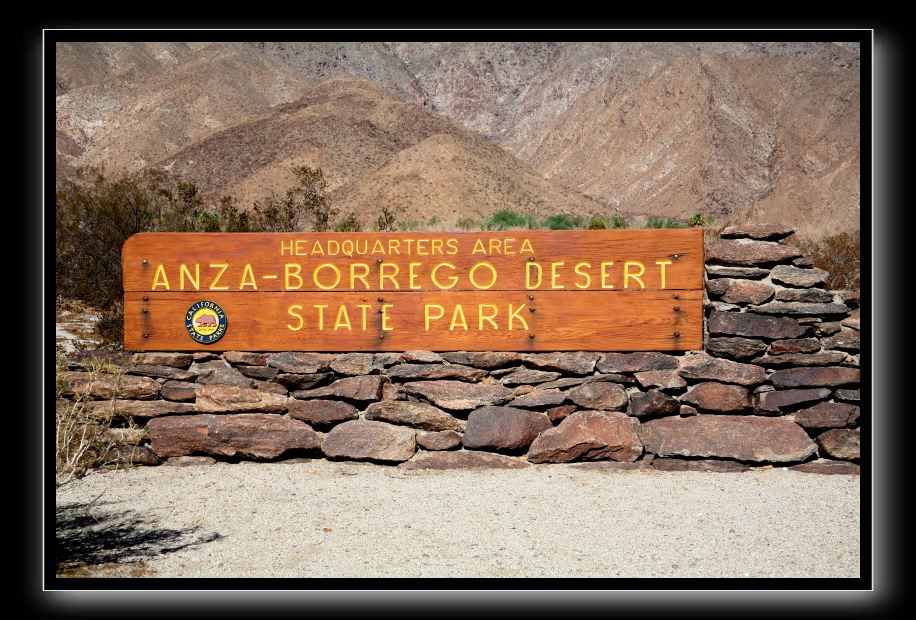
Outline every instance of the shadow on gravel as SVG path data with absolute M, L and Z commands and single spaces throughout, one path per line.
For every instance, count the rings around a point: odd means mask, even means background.
M 93 576 L 91 567 L 99 567 L 107 571 L 120 564 L 138 565 L 157 556 L 216 541 L 224 537 L 216 532 L 206 535 L 200 534 L 198 527 L 175 529 L 158 528 L 155 522 L 131 510 L 117 511 L 108 508 L 113 502 L 89 502 L 58 505 L 56 512 L 56 559 L 58 576 Z

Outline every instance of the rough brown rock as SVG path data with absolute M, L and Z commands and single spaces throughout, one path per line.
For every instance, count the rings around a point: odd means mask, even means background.
M 278 374 L 278 369 L 270 367 L 253 365 L 240 365 L 236 365 L 236 369 L 242 374 L 247 377 L 260 380 L 272 380 L 276 378 Z
M 749 312 L 741 313 L 712 311 L 708 321 L 709 333 L 756 338 L 776 339 L 797 338 L 807 334 L 808 328 L 799 324 L 797 320 L 789 317 L 778 317 L 764 316 Z
M 152 418 L 167 415 L 194 413 L 196 409 L 194 404 L 157 400 L 148 401 L 114 399 L 102 401 L 92 401 L 84 403 L 85 411 L 90 417 L 98 417 L 111 415 L 124 418 Z
M 219 354 L 213 353 L 206 351 L 197 351 L 192 353 L 192 357 L 194 361 L 199 362 L 205 362 L 214 360 L 219 359 Z
M 859 308 L 860 304 L 860 296 L 858 292 L 851 290 L 839 290 L 835 291 L 839 296 L 842 301 L 848 306 L 852 308 Z
M 518 363 L 522 358 L 521 354 L 513 352 L 470 352 L 461 351 L 457 352 L 452 352 L 442 353 L 441 357 L 451 363 L 466 365 L 484 369 L 490 369 L 502 367 Z
M 332 373 L 318 373 L 304 374 L 282 373 L 276 377 L 276 380 L 290 390 L 304 390 L 312 388 L 328 380 L 332 379 L 335 375 Z
M 659 370 L 655 371 L 648 371 L 636 373 L 635 377 L 638 383 L 644 388 L 676 389 L 686 387 L 687 383 L 675 370 Z
M 453 379 L 461 381 L 473 382 L 478 381 L 486 375 L 486 371 L 467 366 L 452 364 L 400 364 L 390 368 L 385 372 L 390 378 L 405 379 Z
M 860 402 L 860 389 L 842 389 L 838 390 L 834 393 L 834 397 L 838 400 L 849 402 Z
M 790 226 L 765 224 L 763 225 L 750 225 L 730 226 L 721 231 L 720 237 L 725 238 L 746 238 L 758 240 L 768 240 L 773 241 L 785 238 L 795 233 L 798 229 Z
M 504 404 L 513 398 L 512 390 L 500 385 L 495 385 L 483 383 L 471 384 L 458 381 L 443 381 L 427 381 L 407 383 L 403 384 L 405 392 L 412 396 L 419 396 L 440 407 L 452 410 L 468 410 L 483 406 Z
M 637 352 L 635 353 L 605 353 L 596 364 L 596 369 L 602 373 L 615 373 L 638 372 L 657 370 L 669 370 L 678 368 L 678 358 L 667 354 L 652 352 Z
M 830 349 L 838 349 L 846 351 L 860 351 L 860 331 L 848 328 L 842 328 L 839 332 L 823 340 L 824 347 Z
M 788 353 L 780 355 L 767 355 L 758 357 L 753 359 L 753 363 L 763 366 L 827 366 L 842 363 L 847 357 L 845 353 L 834 351 L 822 351 L 820 352 L 811 354 L 797 353 Z
M 326 436 L 321 446 L 322 451 L 326 456 L 362 460 L 368 459 L 380 461 L 401 462 L 410 459 L 416 451 L 416 430 L 371 420 L 352 420 L 335 426 Z
M 203 385 L 197 391 L 196 407 L 198 411 L 202 413 L 247 412 L 282 413 L 287 410 L 289 400 L 287 397 L 251 388 L 245 388 L 223 385 Z
M 816 440 L 821 450 L 829 456 L 840 459 L 851 460 L 858 460 L 860 457 L 860 429 L 834 429 L 826 431 L 817 436 Z
M 619 410 L 625 408 L 628 402 L 628 397 L 625 391 L 620 385 L 604 382 L 592 382 L 575 387 L 567 392 L 567 398 L 576 404 L 587 409 L 608 410 Z
M 759 393 L 756 398 L 755 411 L 764 413 L 777 414 L 791 407 L 802 404 L 822 400 L 830 396 L 830 390 L 825 388 L 817 389 L 801 389 L 779 390 Z
M 280 384 L 268 381 L 256 381 L 254 387 L 259 390 L 279 395 L 286 396 L 288 395 L 288 391 L 286 387 Z
M 520 369 L 505 375 L 499 381 L 505 385 L 536 384 L 556 380 L 562 375 L 558 372 L 537 370 L 525 368 Z
M 792 466 L 788 469 L 802 472 L 819 474 L 860 475 L 860 465 L 846 461 L 835 461 L 827 459 L 819 459 L 817 460 Z
M 83 351 L 75 351 L 69 354 L 66 359 L 69 368 L 74 369 L 97 370 L 101 367 L 106 366 L 114 366 L 125 370 L 134 364 L 134 356 L 126 351 L 87 350 Z
M 740 267 L 706 264 L 706 274 L 710 278 L 724 277 L 735 278 L 762 279 L 769 274 L 770 270 L 754 267 Z
M 375 401 L 381 398 L 383 379 L 380 375 L 369 375 L 342 378 L 327 386 L 309 390 L 301 390 L 293 392 L 293 397 L 302 399 L 321 398 L 340 398 L 357 401 Z
M 445 431 L 439 431 L 417 432 L 417 441 L 418 445 L 427 450 L 431 450 L 435 451 L 442 450 L 450 450 L 461 446 L 462 438 L 461 434 L 455 431 L 449 430 Z
M 661 456 L 711 457 L 763 462 L 788 462 L 804 460 L 816 451 L 816 446 L 800 426 L 786 419 L 751 416 L 698 415 L 691 417 L 667 417 L 648 421 L 639 426 L 638 433 L 646 451 Z
M 860 319 L 859 310 L 854 310 L 853 315 L 841 320 L 840 323 L 843 326 L 851 328 L 851 329 L 860 330 Z
M 833 300 L 833 296 L 830 292 L 820 289 L 808 288 L 810 289 L 796 289 L 786 288 L 777 290 L 775 297 L 776 301 L 815 303 L 831 303 Z
M 225 385 L 240 387 L 251 387 L 253 383 L 252 379 L 245 377 L 237 370 L 221 359 L 211 360 L 213 361 L 201 362 L 194 361 L 188 371 L 196 376 L 196 382 L 200 384 Z
M 775 371 L 769 378 L 770 382 L 777 388 L 840 386 L 859 382 L 860 373 L 858 369 L 839 367 L 809 367 L 807 368 L 792 368 Z
M 420 469 L 455 469 L 478 468 L 513 469 L 520 469 L 530 467 L 529 463 L 519 459 L 497 454 L 477 451 L 460 450 L 456 451 L 419 451 L 411 460 L 398 465 L 399 469 L 415 470 Z
M 797 258 L 792 261 L 792 265 L 800 267 L 814 267 L 814 262 L 813 257 L 809 255 L 804 255 Z
M 335 357 L 330 363 L 328 367 L 339 374 L 352 376 L 370 374 L 379 371 L 385 367 L 384 361 L 375 355 L 370 353 L 349 353 Z
M 242 351 L 228 351 L 223 354 L 223 359 L 232 364 L 242 364 L 252 366 L 265 366 L 270 353 L 240 352 Z
M 751 280 L 724 278 L 709 280 L 706 284 L 707 291 L 713 296 L 717 297 L 728 303 L 739 304 L 761 304 L 773 297 L 775 290 L 773 286 L 764 282 L 760 282 Z
M 800 288 L 810 288 L 825 283 L 829 275 L 825 270 L 815 268 L 804 269 L 787 265 L 778 265 L 772 269 L 771 274 L 772 280 L 777 283 Z
M 682 417 L 694 416 L 699 414 L 698 410 L 694 407 L 685 404 L 681 404 L 678 414 Z
M 267 359 L 267 365 L 277 368 L 284 373 L 305 374 L 314 374 L 328 370 L 330 363 L 334 360 L 335 356 L 331 354 L 304 352 L 283 352 L 270 355 Z
M 578 408 L 574 405 L 561 405 L 563 406 L 554 407 L 546 410 L 546 414 L 548 415 L 549 419 L 555 422 L 566 417 Z
M 801 316 L 817 316 L 843 314 L 848 313 L 848 309 L 844 304 L 830 303 L 815 303 L 793 302 L 784 302 L 774 301 L 756 307 L 755 311 L 760 313 L 771 314 Z
M 196 375 L 184 370 L 170 366 L 160 365 L 134 365 L 127 369 L 127 373 L 133 375 L 146 376 L 156 378 L 162 378 L 183 381 L 193 380 Z
M 109 399 L 116 398 L 146 400 L 156 399 L 159 395 L 159 383 L 149 377 L 83 372 L 68 372 L 64 375 L 65 385 L 61 393 L 66 396 L 78 395 L 96 399 Z
M 757 366 L 713 357 L 703 352 L 689 352 L 681 358 L 678 373 L 682 376 L 689 379 L 706 379 L 742 385 L 753 385 L 761 383 L 765 380 L 765 370 Z
M 167 381 L 160 388 L 162 398 L 166 400 L 175 401 L 191 401 L 195 399 L 196 395 L 196 391 L 201 384 L 172 381 Z
M 558 371 L 581 375 L 585 375 L 593 372 L 600 355 L 596 353 L 579 351 L 571 352 L 525 354 L 522 359 L 528 364 L 538 368 Z
M 791 339 L 774 341 L 770 345 L 768 353 L 771 355 L 778 355 L 790 353 L 812 353 L 821 350 L 821 344 L 819 340 L 815 338 L 806 338 L 804 339 Z
M 413 427 L 429 431 L 463 431 L 466 423 L 427 403 L 408 401 L 384 401 L 370 404 L 363 416 L 369 420 L 379 420 Z
M 569 462 L 580 458 L 589 460 L 606 459 L 631 462 L 636 460 L 642 453 L 642 448 L 636 432 L 639 422 L 619 412 L 587 411 L 580 411 L 572 414 L 563 420 L 557 427 L 546 430 L 535 439 L 528 451 L 528 460 L 533 463 L 560 462 Z
M 727 473 L 748 471 L 750 468 L 745 464 L 734 461 L 701 459 L 695 460 L 675 458 L 657 458 L 652 461 L 652 467 L 657 470 L 662 471 L 690 471 L 723 472 Z
M 723 384 L 715 382 L 705 382 L 693 386 L 679 398 L 683 401 L 694 405 L 701 410 L 723 412 L 733 412 L 746 410 L 751 408 L 751 400 L 748 390 L 740 386 Z
M 252 413 L 251 414 L 173 416 L 162 417 L 151 420 L 148 425 L 153 450 L 161 457 L 185 456 L 200 453 L 221 456 L 233 456 L 237 454 L 251 458 L 267 459 L 276 457 L 291 449 L 315 449 L 321 442 L 320 435 L 305 423 L 276 415 Z
M 715 337 L 707 339 L 706 351 L 718 356 L 725 356 L 740 359 L 748 359 L 763 353 L 767 348 L 767 344 L 759 340 L 737 337 Z
M 400 356 L 400 362 L 425 363 L 440 363 L 443 361 L 443 357 L 439 354 L 431 351 L 423 350 L 410 350 L 403 352 Z
M 782 262 L 801 256 L 802 252 L 798 248 L 773 242 L 744 239 L 737 239 L 733 240 L 718 240 L 706 245 L 706 261 L 737 265 L 746 265 L 750 266 Z
M 133 363 L 138 365 L 167 366 L 177 368 L 186 369 L 191 365 L 193 358 L 190 353 L 156 352 L 142 352 L 133 354 Z
M 815 325 L 815 333 L 819 336 L 828 336 L 841 331 L 842 327 L 840 322 L 831 321 L 829 322 L 820 322 Z
M 853 425 L 858 421 L 860 410 L 858 406 L 849 404 L 829 402 L 822 402 L 812 407 L 795 412 L 794 418 L 797 423 L 806 428 L 842 428 Z
M 288 413 L 289 417 L 314 425 L 334 424 L 358 418 L 358 410 L 350 404 L 338 401 L 324 400 L 305 400 L 291 399 L 288 404 Z
M 681 406 L 679 401 L 657 390 L 653 389 L 645 393 L 639 392 L 631 395 L 629 405 L 626 412 L 629 416 L 640 418 L 647 418 L 678 414 Z
M 553 389 L 536 389 L 516 398 L 507 404 L 507 406 L 514 407 L 542 407 L 562 404 L 566 399 L 566 395 L 555 388 Z
M 163 461 L 163 465 L 181 467 L 205 465 L 212 465 L 216 463 L 215 458 L 204 456 L 178 456 L 174 457 L 168 458 Z
M 508 407 L 486 406 L 472 412 L 469 416 L 463 437 L 464 447 L 472 449 L 504 449 L 508 450 L 525 448 L 542 432 L 553 426 L 546 414 L 527 410 Z

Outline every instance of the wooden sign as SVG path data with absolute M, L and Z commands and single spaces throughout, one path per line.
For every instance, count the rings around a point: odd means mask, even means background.
M 579 350 L 612 351 L 667 351 L 702 349 L 704 262 L 702 229 L 478 232 L 471 233 L 143 233 L 132 236 L 122 247 L 126 350 L 367 351 L 437 350 L 548 351 Z

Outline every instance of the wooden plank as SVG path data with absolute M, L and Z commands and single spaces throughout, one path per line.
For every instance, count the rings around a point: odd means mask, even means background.
M 400 292 L 392 296 L 386 293 L 196 292 L 130 292 L 125 295 L 125 349 L 134 350 L 190 351 L 194 350 L 325 351 L 399 351 L 411 349 L 452 350 L 536 351 L 592 350 L 597 351 L 665 351 L 698 349 L 702 348 L 703 291 L 557 291 Z M 225 335 L 214 345 L 197 344 L 186 332 L 184 319 L 189 307 L 202 300 L 214 301 L 224 309 L 228 321 Z M 480 319 L 480 304 L 491 304 L 496 310 L 496 329 L 486 318 Z M 326 305 L 323 329 L 319 330 L 317 305 Z M 346 328 L 338 307 L 346 306 L 350 329 Z M 389 305 L 385 310 L 388 330 L 382 330 L 382 305 Z M 467 331 L 454 308 L 460 304 Z M 513 329 L 509 330 L 509 313 L 514 310 Z M 483 307 L 484 318 L 493 313 L 492 307 Z M 361 304 L 367 306 L 364 330 Z M 424 315 L 429 304 L 429 330 Z
M 699 229 L 632 230 L 526 231 L 455 233 L 143 233 L 132 236 L 122 248 L 124 291 L 198 290 L 203 296 L 219 291 L 320 291 L 331 285 L 335 291 L 376 292 L 450 290 L 610 290 L 642 288 L 649 290 L 701 290 L 703 286 L 703 232 Z M 322 254 L 314 254 L 317 242 Z

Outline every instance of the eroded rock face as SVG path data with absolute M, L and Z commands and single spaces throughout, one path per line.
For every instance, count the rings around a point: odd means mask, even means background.
M 559 405 L 566 400 L 566 395 L 556 388 L 550 389 L 535 389 L 510 401 L 507 406 L 514 407 L 524 407 L 529 408 L 546 407 Z
M 818 389 L 800 389 L 780 390 L 764 392 L 757 395 L 755 410 L 763 413 L 775 414 L 797 405 L 813 402 L 825 399 L 830 396 L 830 390 L 825 388 Z
M 328 370 L 331 362 L 334 360 L 335 356 L 331 354 L 302 352 L 283 352 L 270 355 L 267 359 L 267 365 L 278 368 L 281 372 L 299 374 L 312 374 L 322 372 Z
M 706 258 L 711 261 L 726 264 L 752 266 L 782 262 L 802 256 L 802 252 L 796 247 L 768 241 L 760 241 L 748 239 L 721 239 L 706 245 Z
M 687 383 L 675 370 L 660 370 L 656 371 L 648 371 L 636 373 L 635 377 L 640 386 L 644 388 L 675 389 L 686 387 Z
M 196 382 L 200 384 L 213 385 L 226 385 L 238 387 L 251 387 L 253 383 L 252 379 L 244 376 L 237 370 L 224 361 L 219 359 L 201 362 L 196 361 L 189 367 L 189 373 L 196 376 Z
M 142 352 L 133 354 L 133 362 L 138 365 L 168 366 L 178 368 L 186 369 L 191 365 L 193 358 L 190 353 L 156 352 Z
M 723 356 L 743 360 L 755 357 L 766 351 L 768 347 L 767 343 L 760 340 L 737 337 L 715 337 L 708 339 L 707 343 L 706 350 L 713 354 L 721 357 Z
M 812 367 L 810 368 L 793 368 L 776 371 L 768 378 L 776 388 L 840 386 L 859 382 L 860 373 L 858 369 L 841 367 Z
M 720 278 L 707 281 L 706 288 L 710 294 L 728 303 L 737 304 L 761 304 L 774 297 L 775 289 L 771 284 L 750 280 L 726 278 Z
M 619 410 L 625 408 L 628 402 L 626 391 L 619 385 L 606 382 L 591 382 L 576 387 L 567 392 L 567 397 L 573 402 L 583 408 L 601 410 Z
M 478 381 L 486 375 L 485 371 L 471 367 L 454 364 L 447 365 L 437 364 L 400 364 L 390 368 L 385 372 L 390 378 L 405 379 L 451 379 L 470 382 Z
M 714 382 L 705 382 L 693 386 L 681 397 L 681 401 L 693 404 L 701 410 L 727 413 L 743 411 L 751 408 L 751 400 L 749 391 L 741 386 L 721 384 Z
M 159 395 L 160 386 L 158 382 L 148 377 L 84 372 L 69 372 L 65 375 L 66 383 L 62 394 L 70 396 L 76 395 L 97 399 L 105 399 L 120 398 L 125 399 L 148 400 L 156 399 Z
M 458 419 L 432 405 L 426 403 L 409 401 L 385 401 L 370 404 L 365 412 L 364 417 L 369 420 L 377 420 L 409 426 L 429 431 L 463 431 L 465 425 L 464 421 Z
M 771 274 L 772 280 L 777 283 L 795 287 L 808 288 L 820 285 L 826 282 L 829 275 L 825 270 L 814 268 L 806 269 L 785 265 L 778 265 L 772 269 Z
M 200 413 L 248 412 L 284 413 L 288 406 L 288 397 L 252 388 L 238 387 L 226 385 L 203 385 L 197 391 L 196 407 Z
M 527 410 L 508 407 L 487 406 L 475 410 L 469 415 L 463 438 L 463 445 L 469 449 L 483 449 L 508 450 L 526 448 L 542 432 L 552 427 L 552 423 L 546 414 Z
M 326 436 L 321 446 L 322 451 L 326 456 L 362 460 L 371 460 L 401 462 L 410 459 L 416 451 L 416 430 L 376 421 L 364 420 L 352 420 L 335 426 Z
M 323 398 L 338 398 L 356 401 L 373 401 L 381 399 L 383 379 L 380 375 L 367 375 L 365 376 L 345 377 L 334 382 L 328 386 L 307 390 L 300 390 L 293 393 L 293 397 L 302 399 Z
M 568 462 L 578 459 L 608 459 L 618 461 L 635 461 L 642 453 L 642 446 L 635 431 L 639 424 L 635 420 L 619 412 L 589 411 L 580 411 L 567 416 L 557 427 L 548 429 L 539 435 L 530 446 L 527 457 L 531 463 Z
M 605 353 L 597 363 L 595 368 L 602 373 L 614 373 L 637 372 L 660 370 L 670 370 L 678 368 L 678 358 L 674 356 L 655 352 L 637 352 L 635 353 Z
M 600 355 L 596 353 L 581 351 L 577 352 L 542 353 L 534 354 L 527 354 L 522 357 L 527 364 L 543 369 L 567 372 L 574 374 L 585 375 L 593 372 Z
M 690 379 L 712 380 L 743 385 L 755 385 L 763 382 L 765 378 L 765 370 L 755 365 L 741 363 L 713 357 L 703 352 L 690 352 L 681 358 L 678 371 L 681 376 Z
M 812 407 L 795 412 L 794 418 L 797 423 L 806 428 L 842 428 L 853 424 L 858 421 L 860 411 L 858 406 L 844 403 L 821 402 Z
M 191 403 L 174 402 L 163 400 L 151 400 L 144 401 L 115 399 L 100 401 L 89 401 L 84 404 L 86 413 L 93 417 L 112 415 L 125 418 L 150 418 L 169 415 L 192 413 L 196 411 L 195 405 Z
M 860 431 L 857 427 L 856 429 L 834 429 L 826 431 L 817 436 L 817 442 L 822 452 L 833 458 L 849 460 L 856 460 L 860 458 Z
M 374 354 L 368 353 L 350 353 L 335 357 L 329 364 L 330 369 L 339 374 L 352 376 L 359 375 L 371 374 L 379 371 L 385 367 L 384 360 Z
M 250 414 L 168 416 L 156 418 L 149 422 L 148 427 L 152 448 L 159 457 L 187 456 L 200 453 L 221 456 L 233 456 L 237 454 L 256 459 L 274 458 L 291 449 L 315 449 L 321 442 L 320 435 L 305 423 L 276 415 Z
M 344 402 L 329 400 L 306 400 L 290 399 L 288 403 L 288 413 L 289 417 L 314 425 L 323 424 L 334 424 L 358 418 L 358 410 L 352 405 Z
M 630 396 L 630 402 L 627 411 L 627 415 L 639 418 L 646 418 L 663 416 L 668 415 L 675 415 L 679 413 L 681 405 L 679 401 L 657 390 L 654 389 L 644 393 L 635 393 Z
M 781 339 L 796 338 L 804 336 L 808 331 L 808 327 L 801 325 L 795 318 L 767 316 L 749 312 L 742 313 L 713 311 L 710 315 L 707 325 L 711 335 L 717 334 L 737 336 L 752 338 Z
M 516 364 L 521 361 L 522 357 L 521 353 L 509 352 L 470 352 L 460 351 L 458 352 L 446 352 L 441 354 L 442 358 L 452 363 L 470 366 L 483 369 L 490 369 L 499 368 Z
M 662 456 L 712 457 L 761 462 L 785 462 L 802 461 L 815 452 L 816 445 L 799 425 L 786 419 L 752 416 L 697 415 L 690 417 L 670 417 L 647 421 L 638 427 L 638 433 L 646 451 Z
M 403 388 L 407 394 L 421 397 L 440 407 L 452 410 L 468 410 L 483 406 L 502 404 L 512 399 L 513 395 L 511 390 L 502 385 L 495 385 L 483 383 L 471 384 L 459 381 L 439 380 L 405 383 Z
M 146 376 L 150 377 L 172 379 L 180 381 L 185 381 L 194 379 L 196 375 L 187 371 L 172 366 L 164 365 L 146 365 L 136 364 L 127 369 L 127 374 Z

